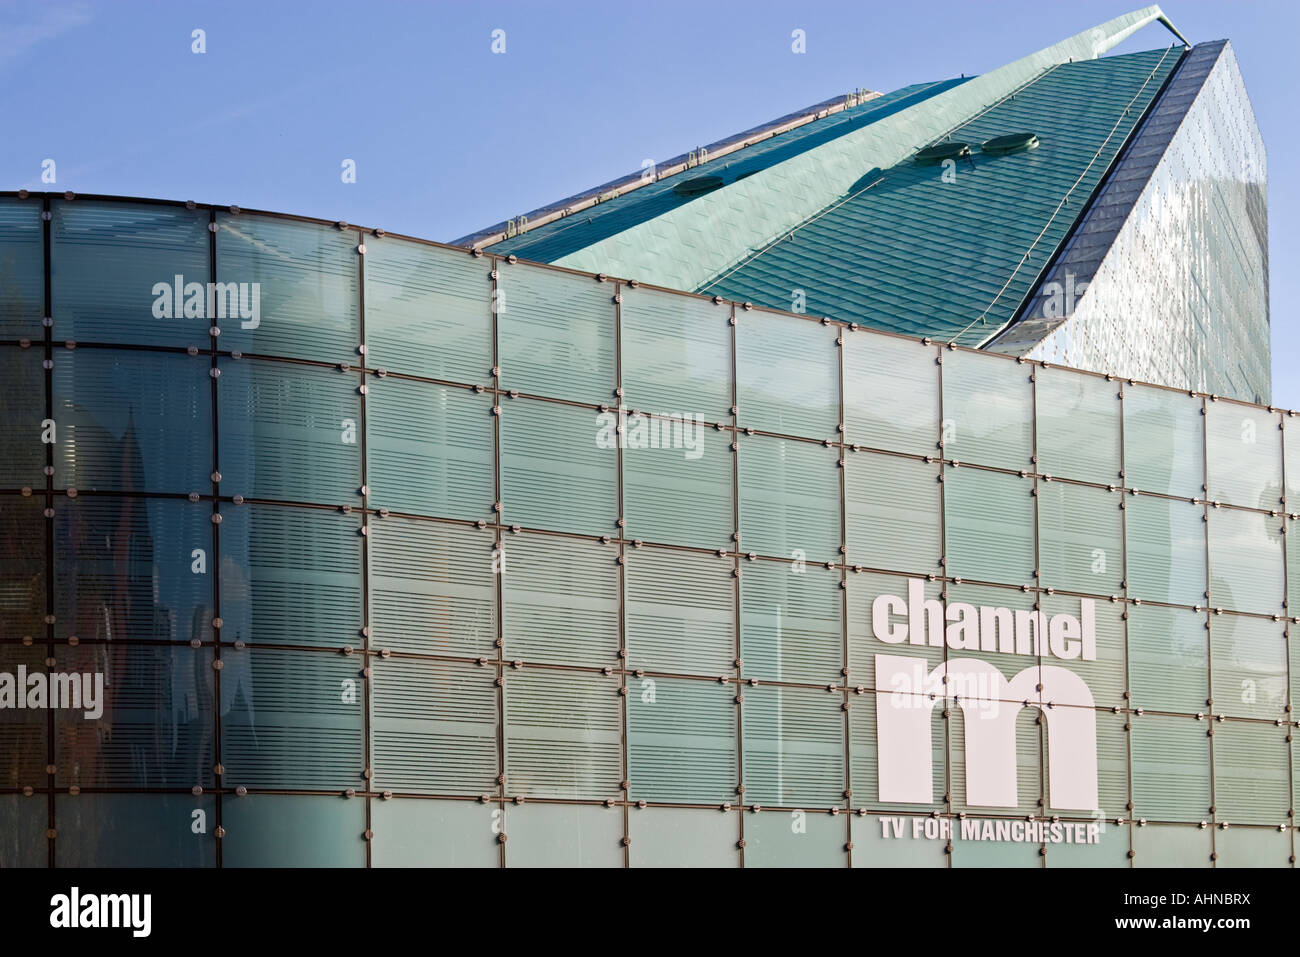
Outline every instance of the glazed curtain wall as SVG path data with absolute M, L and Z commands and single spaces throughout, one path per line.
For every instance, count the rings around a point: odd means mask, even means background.
M 1300 467 L 1290 414 L 500 259 L 346 227 L 207 207 L 12 195 L 0 199 L 0 671 L 100 671 L 108 681 L 102 718 L 69 711 L 0 709 L 0 861 L 7 865 L 657 865 L 1288 865 L 1293 853 L 1295 674 L 1286 605 Z M 911 652 L 939 668 L 949 648 L 886 644 L 871 632 L 875 597 L 908 594 L 909 578 L 946 601 L 1078 615 L 1083 596 L 1096 598 L 1097 660 L 1068 662 L 1094 696 L 1100 813 L 1085 815 L 1051 806 L 1046 726 L 1032 707 L 1018 713 L 1016 808 L 967 805 L 962 710 L 946 700 L 932 712 L 932 803 L 880 802 L 873 656 Z M 1099 822 L 1095 845 L 888 839 L 880 818 L 934 815 Z M 243 283 L 250 316 L 167 315 L 157 285 Z M 966 653 L 1010 673 L 1054 662 L 1034 655 Z

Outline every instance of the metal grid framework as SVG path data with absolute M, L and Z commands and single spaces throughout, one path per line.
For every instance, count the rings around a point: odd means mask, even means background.
M 134 800 L 145 815 L 167 812 L 181 815 L 189 839 L 192 809 L 204 808 L 210 822 L 194 839 L 200 850 L 174 851 L 182 840 L 162 842 L 182 863 L 348 863 L 381 866 L 389 863 L 673 863 L 672 853 L 700 853 L 707 844 L 708 864 L 815 863 L 829 866 L 920 863 L 934 866 L 1016 863 L 1235 863 L 1263 848 L 1272 863 L 1294 863 L 1293 658 L 1289 632 L 1299 619 L 1287 616 L 1285 535 L 1277 545 L 1282 562 L 1282 602 L 1275 608 L 1222 607 L 1216 577 L 1243 581 L 1243 574 L 1223 570 L 1237 560 L 1223 547 L 1223 569 L 1216 562 L 1212 515 L 1234 516 L 1287 531 L 1300 515 L 1287 512 L 1285 428 L 1296 413 L 981 353 L 944 343 L 913 340 L 816 318 L 650 287 L 632 281 L 525 263 L 343 224 L 200 204 L 173 204 L 110 197 L 4 194 L 0 203 L 38 205 L 43 212 L 43 337 L 0 340 L 5 368 L 16 371 L 26 349 L 42 353 L 42 418 L 59 420 L 59 366 L 76 356 L 123 352 L 197 357 L 207 363 L 211 406 L 210 486 L 191 488 L 75 488 L 58 480 L 55 458 L 67 452 L 56 443 L 42 447 L 44 485 L 0 488 L 0 502 L 13 507 L 43 506 L 43 526 L 4 557 L 10 561 L 29 561 L 33 551 L 43 548 L 44 566 L 33 579 L 44 585 L 43 631 L 20 634 L 22 623 L 16 617 L 0 633 L 0 649 L 8 670 L 43 645 L 47 671 L 99 649 L 105 661 L 120 649 L 194 649 L 199 666 L 210 657 L 209 725 L 190 751 L 173 744 L 161 749 L 194 767 L 197 784 L 154 786 L 140 781 L 156 776 L 150 768 L 135 769 L 137 780 L 128 784 L 69 784 L 68 752 L 59 755 L 71 733 L 52 710 L 44 714 L 45 773 L 29 781 L 20 759 L 10 761 L 11 772 L 0 788 L 0 812 L 11 835 L 31 834 L 32 808 L 40 801 L 45 857 L 50 866 L 78 861 L 61 827 L 66 815 L 76 818 L 76 801 Z M 1099 818 L 1054 813 L 1045 773 L 1046 729 L 1028 708 L 1021 715 L 1021 756 L 1038 757 L 1034 775 L 1021 774 L 1022 808 L 971 809 L 960 803 L 960 737 L 953 729 L 957 712 L 947 700 L 936 710 L 933 726 L 943 730 L 943 794 L 921 809 L 883 804 L 853 783 L 870 777 L 871 743 L 855 725 L 859 709 L 873 710 L 875 691 L 866 672 L 853 667 L 855 643 L 869 652 L 889 649 L 863 633 L 854 615 L 855 580 L 879 582 L 888 576 L 902 594 L 908 578 L 919 578 L 944 599 L 973 594 L 972 589 L 1000 596 L 999 603 L 1031 602 L 1035 610 L 1059 597 L 1098 599 L 1098 607 L 1121 609 L 1111 681 L 1120 680 L 1120 697 L 1095 703 L 1098 722 L 1108 721 L 1108 737 L 1116 749 L 1123 807 L 1105 807 L 1106 839 L 1092 857 L 1058 845 L 983 845 L 974 843 L 914 842 L 882 845 L 880 816 L 958 820 L 970 816 L 1093 823 Z M 354 344 L 354 359 L 342 361 L 238 350 L 211 329 L 204 347 L 69 340 L 61 335 L 60 288 L 51 280 L 51 208 L 89 202 L 192 210 L 208 218 L 207 276 L 213 282 L 240 278 L 223 271 L 218 256 L 219 223 L 239 228 L 246 221 L 309 224 L 323 236 L 341 234 L 355 249 L 355 303 L 360 341 Z M 730 411 L 705 422 L 707 434 L 723 440 L 730 475 L 730 543 L 718 548 L 640 539 L 628 535 L 629 449 L 613 449 L 615 514 L 609 529 L 527 526 L 509 519 L 510 504 L 503 501 L 510 452 L 502 424 L 517 402 L 538 410 L 588 412 L 594 417 L 622 403 L 630 363 L 640 359 L 628 347 L 625 328 L 625 303 L 633 289 L 669 295 L 691 309 L 707 307 L 724 327 Z M 513 655 L 505 613 L 510 574 L 492 576 L 492 651 L 484 654 L 399 650 L 374 638 L 377 599 L 375 533 L 399 519 L 406 528 L 473 531 L 485 535 L 494 560 L 520 541 L 569 543 L 613 564 L 616 658 L 586 661 L 563 660 L 541 651 L 535 659 Z M 74 633 L 82 622 L 60 620 L 59 609 L 77 597 L 60 593 L 60 513 L 99 499 L 195 504 L 210 516 L 211 598 L 205 635 L 186 640 L 130 635 L 126 640 Z M 356 385 L 359 485 L 350 501 L 259 497 L 230 488 L 220 473 L 231 466 L 225 439 L 218 432 L 238 410 L 223 409 L 222 372 L 251 366 L 268 376 L 267 381 L 302 372 L 305 376 L 343 376 Z M 335 622 L 353 641 L 341 645 L 329 635 L 301 642 L 256 641 L 257 616 L 250 615 L 251 641 L 230 634 L 231 607 L 248 583 L 234 580 L 233 565 L 223 564 L 223 539 L 230 552 L 227 519 L 251 508 L 266 515 L 293 512 L 323 523 L 327 514 L 348 516 L 359 542 L 357 620 Z M 469 382 L 380 368 L 367 353 L 366 244 L 409 244 L 463 257 L 466 268 L 480 273 L 482 300 L 474 321 L 490 330 L 491 368 Z M 443 396 L 473 396 L 490 401 L 492 503 L 481 503 L 484 517 L 390 509 L 372 500 L 377 413 L 368 405 L 374 385 L 385 380 Z M 257 737 L 255 722 L 233 722 L 239 695 L 255 693 L 251 680 L 226 673 L 240 658 L 280 655 L 276 668 L 334 668 L 332 675 L 354 679 L 361 693 L 360 739 L 350 744 L 361 763 L 350 786 L 341 787 L 325 772 L 305 785 L 249 785 L 228 770 L 229 750 Z M 435 676 L 478 674 L 480 671 L 494 679 L 494 787 L 386 788 L 384 759 L 374 753 L 379 713 L 386 705 L 376 683 L 394 663 L 427 663 Z M 1196 618 L 1207 634 L 1204 685 L 1213 691 L 1215 622 L 1275 624 L 1285 635 L 1281 698 L 1277 709 L 1248 715 L 1209 694 L 1203 707 L 1145 708 L 1132 698 L 1130 616 L 1138 608 L 1161 608 Z M 709 673 L 639 667 L 629 658 L 628 562 L 644 555 L 709 561 L 729 575 L 731 666 Z M 496 307 L 513 273 L 550 276 L 565 288 L 562 313 L 575 308 L 595 285 L 607 301 L 613 377 L 607 396 L 541 394 L 516 388 L 510 367 L 503 368 L 502 349 L 510 341 L 501 329 L 501 315 L 526 324 L 536 319 Z M 638 797 L 635 762 L 629 757 L 630 706 L 646 689 L 646 681 L 703 689 L 723 685 L 735 718 L 713 768 L 731 782 L 723 800 L 646 800 Z M 576 758 L 574 783 L 551 789 L 570 793 L 547 797 L 548 786 L 521 780 L 520 769 L 507 757 L 512 747 L 511 686 L 536 674 L 559 699 L 553 708 L 571 716 L 598 698 L 564 697 L 571 689 L 599 687 L 600 694 L 618 698 L 615 754 L 621 780 L 581 781 L 582 757 Z M 933 468 L 938 489 L 938 563 L 928 567 L 875 567 L 851 563 L 847 474 L 857 456 L 881 456 L 880 460 Z M 762 660 L 766 646 L 744 622 L 755 613 L 741 593 L 746 578 L 777 568 L 830 574 L 841 595 L 838 598 L 837 673 L 829 681 L 791 679 L 778 649 L 776 666 Z M 824 435 L 758 428 L 741 397 L 754 388 L 736 358 L 749 329 L 788 328 L 790 323 L 811 323 L 803 332 L 813 355 L 819 342 L 835 370 L 832 429 Z M 760 539 L 772 525 L 744 480 L 746 443 L 771 441 L 782 462 L 816 452 L 836 469 L 838 554 L 827 557 L 748 552 L 742 543 Z M 846 357 L 857 342 L 863 357 L 902 343 L 923 351 L 932 362 L 931 393 L 938 415 L 926 427 L 930 449 L 877 447 L 855 441 L 844 384 L 862 386 L 860 372 L 846 373 Z M 1032 571 L 1025 581 L 995 581 L 955 573 L 953 480 L 971 474 L 1028 492 L 1032 502 Z M 1121 564 L 1120 588 L 1090 591 L 1043 584 L 1042 499 L 1054 489 L 1089 490 L 1118 505 Z M 1039 468 L 1043 373 L 1089 388 L 1108 381 L 1117 401 L 1115 425 L 1119 429 L 1118 473 L 1109 481 L 1048 474 Z M 1128 411 L 1120 412 L 1130 391 L 1190 397 L 1200 408 L 1200 472 L 1190 479 L 1201 491 L 1190 496 L 1126 486 L 1124 432 Z M 997 363 L 998 377 L 1025 382 L 1023 395 L 1010 395 L 1013 407 L 1028 395 L 1031 460 L 1019 466 L 961 459 L 947 433 L 959 400 L 944 372 L 965 356 L 976 356 L 986 372 Z M 1130 579 L 1139 570 L 1129 563 L 1132 502 L 1187 503 L 1205 525 L 1205 589 L 1195 602 L 1149 600 L 1131 595 Z M 1262 498 L 1250 505 L 1214 499 L 1210 423 L 1215 408 L 1231 408 L 1278 427 L 1276 504 Z M 1144 814 L 1144 803 L 1159 805 L 1162 799 L 1134 793 L 1135 743 L 1143 722 L 1174 722 L 1187 740 L 1203 738 L 1209 803 L 1185 813 Z M 1285 752 L 1285 807 L 1261 802 L 1250 821 L 1231 820 L 1222 809 L 1223 795 L 1241 782 L 1215 775 L 1216 755 L 1226 730 L 1268 739 Z M 801 733 L 817 737 L 811 725 L 798 725 L 797 714 L 835 708 L 841 715 L 831 722 L 821 722 L 843 746 L 836 757 L 823 748 L 812 766 L 786 763 Z M 904 377 L 880 382 L 873 398 L 901 395 L 903 406 L 917 397 Z M 582 744 L 600 738 L 595 710 L 585 713 L 579 733 L 553 739 Z M 681 762 L 682 774 L 706 773 L 693 763 L 699 757 L 689 746 L 669 753 L 668 766 Z M 295 821 L 309 821 L 315 831 L 298 833 L 297 844 L 277 845 L 268 835 L 285 832 L 293 838 Z M 762 744 L 764 724 L 775 713 L 776 768 Z M 794 475 L 790 486 L 801 490 L 787 504 L 795 508 L 820 480 Z M 809 766 L 819 785 L 783 781 L 786 770 Z M 3 439 L 13 449 L 30 440 L 25 420 Z M 426 817 L 434 837 L 426 845 L 419 826 L 404 830 L 400 821 Z M 87 863 L 135 862 L 130 851 L 106 852 L 103 860 L 80 858 Z M 838 768 L 837 793 L 827 800 L 825 767 Z M 18 844 L 3 850 L 11 862 L 30 855 L 31 845 Z M 279 599 L 278 614 L 291 617 L 300 611 L 286 598 Z M 786 382 L 786 367 L 766 360 L 766 371 Z M 513 819 L 524 832 L 526 848 L 512 861 L 519 842 Z M 446 767 L 454 771 L 461 752 L 446 751 Z M 244 780 L 276 777 L 266 769 L 243 775 Z M 564 451 L 565 435 L 540 436 Z M 330 844 L 324 860 L 306 843 Z M 784 514 L 772 519 L 783 527 L 799 524 Z M 231 856 L 230 840 L 245 837 L 238 854 Z M 574 502 L 595 490 L 569 489 Z M 999 503 L 986 501 L 980 508 L 995 516 Z M 559 632 L 568 633 L 577 618 L 560 621 Z M 753 507 L 759 518 L 742 521 L 742 511 Z M 272 848 L 259 857 L 250 840 Z M 411 699 L 387 703 L 399 712 Z M 260 725 L 263 736 L 275 733 L 273 724 Z M 166 404 L 184 397 L 167 391 Z M 136 233 L 127 244 L 149 241 Z M 1080 442 L 1089 435 L 1080 419 Z M 440 731 L 406 730 L 437 737 Z M 802 542 L 798 528 L 787 541 Z M 429 691 L 436 702 L 453 700 Z M 129 840 L 139 841 L 143 832 L 130 832 Z M 1010 528 L 1015 517 L 997 519 Z

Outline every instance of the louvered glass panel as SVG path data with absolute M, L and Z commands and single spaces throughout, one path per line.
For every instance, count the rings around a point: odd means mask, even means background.
M 838 328 L 756 310 L 739 312 L 736 333 L 736 361 L 738 421 L 741 426 L 779 434 L 824 439 L 835 437 L 840 416 L 839 365 L 836 342 Z
M 253 788 L 342 790 L 363 787 L 361 772 L 364 767 L 362 662 L 337 653 L 242 649 L 223 651 L 221 679 L 222 715 L 222 754 L 226 783 Z
M 1285 717 L 1284 710 L 1287 703 L 1288 655 L 1284 624 L 1267 619 L 1224 614 L 1210 616 L 1211 679 L 1215 713 L 1235 716 L 1273 720 Z
M 498 264 L 497 302 L 498 342 L 501 386 L 527 394 L 592 403 L 608 403 L 615 397 L 615 284 L 525 264 Z
M 849 864 L 846 849 L 848 826 L 844 817 L 799 810 L 794 811 L 766 810 L 759 814 L 746 816 L 744 824 L 745 834 L 744 862 L 746 868 L 783 867 L 814 868 L 844 868 Z
M 1208 510 L 1210 566 L 1210 602 L 1213 606 L 1238 611 L 1275 615 L 1282 613 L 1285 585 L 1283 571 L 1283 519 L 1260 513 L 1223 508 L 1212 508 Z
M 472 520 L 493 518 L 494 487 L 492 398 L 466 390 L 389 377 L 378 380 L 369 388 L 366 405 L 366 436 L 368 505 L 405 513 Z
M 1286 868 L 1291 866 L 1292 848 L 1292 834 L 1287 832 L 1280 832 L 1274 827 L 1263 828 L 1234 827 L 1228 830 L 1216 831 L 1214 837 L 1217 868 Z
M 329 369 L 266 361 L 222 359 L 218 384 L 221 488 L 222 494 L 328 504 L 360 504 L 361 468 L 361 411 L 356 376 Z
M 949 575 L 962 578 L 1020 585 L 1034 582 L 1034 481 L 1007 474 L 965 468 L 945 469 L 945 506 L 946 568 Z
M 843 380 L 846 434 L 845 441 L 867 447 L 925 455 L 936 455 L 940 433 L 938 364 L 936 347 L 884 335 L 843 334 Z
M 1120 591 L 1124 577 L 1124 557 L 1122 515 L 1122 493 L 1093 487 L 1059 482 L 1042 482 L 1038 489 L 1039 563 L 1041 584 L 1045 587 L 1092 594 L 1109 595 Z
M 361 238 L 356 231 L 265 216 L 217 212 L 216 261 L 218 283 L 235 284 L 241 307 L 239 317 L 221 320 L 221 349 L 238 350 L 250 355 L 281 356 L 335 362 L 357 362 L 360 339 L 360 256 L 357 251 Z
M 494 656 L 496 632 L 496 576 L 493 563 L 496 538 L 492 531 L 462 526 L 390 517 L 371 521 L 369 528 L 370 556 L 371 646 L 401 652 L 469 656 Z
M 1140 599 L 1196 606 L 1205 603 L 1206 567 L 1205 506 L 1182 499 L 1168 499 L 1139 495 L 1126 498 L 1125 522 L 1128 596 Z
M 654 672 L 671 672 L 702 675 L 721 675 L 732 671 L 736 654 L 736 614 L 732 558 L 647 548 L 630 550 L 626 557 L 626 635 L 629 667 Z
M 1134 854 L 1133 868 L 1206 868 L 1212 866 L 1212 833 L 1208 830 L 1202 830 L 1195 825 L 1150 824 L 1131 828 L 1131 836 Z
M 1129 794 L 1129 749 L 1128 716 L 1104 708 L 1084 709 L 1076 707 L 1078 713 L 1092 716 L 1096 739 L 1098 805 L 1093 814 L 1091 823 L 1099 823 L 1106 819 L 1127 818 Z M 1047 711 L 1043 747 L 1043 763 L 1049 812 L 1066 817 L 1089 816 L 1086 810 L 1061 806 L 1065 803 L 1052 792 L 1053 769 L 1049 759 L 1051 737 L 1053 733 L 1052 719 L 1061 713 L 1058 707 Z M 1075 753 L 1067 753 L 1067 761 L 1087 760 L 1086 756 Z M 1068 766 L 1057 773 L 1069 773 L 1072 769 Z
M 309 796 L 250 794 L 243 797 L 225 799 L 222 804 L 222 825 L 226 832 L 222 840 L 222 868 L 273 867 L 315 867 L 332 868 L 365 866 L 365 801 L 334 796 Z
M 97 644 L 86 643 L 56 649 L 54 671 L 82 676 L 81 708 L 54 711 L 56 786 L 66 787 L 134 789 L 145 788 L 186 788 L 211 785 L 213 760 L 213 674 L 211 649 L 182 646 Z M 98 718 L 87 712 L 86 676 L 103 675 Z
M 743 768 L 746 801 L 763 805 L 827 808 L 844 805 L 845 770 L 843 696 L 820 690 L 763 685 L 744 688 L 742 711 Z
M 505 522 L 529 527 L 598 535 L 615 534 L 618 515 L 617 492 L 617 443 L 601 443 L 601 417 L 593 410 L 521 399 L 505 402 L 500 420 L 501 475 Z M 608 433 L 614 436 L 612 423 Z
M 906 690 L 887 690 L 850 696 L 849 701 L 850 782 L 852 793 L 851 804 L 856 807 L 866 807 L 871 811 L 892 810 L 913 812 L 924 809 L 946 811 L 945 803 L 947 762 L 944 722 L 941 716 L 945 704 Z M 878 719 L 880 708 L 915 710 L 928 717 L 931 782 L 931 800 L 925 803 L 902 803 L 887 801 L 880 794 Z M 925 751 L 925 739 L 919 736 L 908 743 L 920 753 Z
M 916 589 L 917 622 L 921 624 L 924 618 L 924 601 L 940 601 L 942 583 L 871 573 L 849 574 L 846 580 L 849 658 L 849 683 L 868 688 L 876 687 L 875 656 L 880 654 L 910 656 L 923 660 L 927 672 L 933 670 L 944 658 L 944 644 L 930 645 L 923 627 L 918 627 L 919 643 L 911 643 L 912 634 L 903 635 L 901 645 L 888 639 L 900 627 L 909 628 L 912 620 L 909 614 L 912 590 Z M 883 635 L 876 631 L 877 614 L 885 631 Z
M 490 265 L 482 259 L 460 252 L 391 237 L 367 236 L 364 261 L 366 365 L 391 371 L 471 384 L 488 381 L 493 363 Z
M 840 559 L 840 483 L 836 451 L 815 444 L 761 436 L 740 436 L 739 482 L 740 488 L 741 550 L 774 557 L 801 558 L 813 563 Z
M 941 517 L 941 484 L 938 480 L 939 466 L 914 459 L 867 452 L 849 453 L 845 460 L 845 516 L 848 562 L 868 567 L 924 574 L 937 573 L 942 552 Z
M 637 416 L 628 418 L 627 446 L 623 452 L 623 490 L 628 536 L 647 541 L 715 549 L 729 546 L 734 528 L 733 497 L 733 458 L 728 435 L 705 428 L 703 424 Z M 641 438 L 653 436 L 660 447 L 644 447 Z
M 1118 382 L 1065 369 L 1041 368 L 1036 372 L 1036 444 L 1039 471 L 1050 475 L 1103 484 L 1117 483 L 1120 479 L 1120 426 L 1121 408 Z
M 85 342 L 209 347 L 209 326 L 225 329 L 239 318 L 217 319 L 215 291 L 210 305 L 207 286 L 210 281 L 208 211 L 175 206 L 78 200 L 71 202 L 51 201 L 51 283 L 53 288 L 56 337 Z
M 1207 817 L 1210 803 L 1210 739 L 1207 735 L 1208 723 L 1189 717 L 1175 717 L 1148 714 L 1133 717 L 1130 744 L 1132 752 L 1132 782 L 1135 817 L 1161 821 L 1201 821 Z
M 83 490 L 187 493 L 211 490 L 212 426 L 208 357 L 109 350 L 81 349 L 57 355 L 52 376 L 55 420 L 59 437 L 54 449 L 55 487 Z
M 952 868 L 1042 868 L 1044 856 L 1040 854 L 1040 843 L 1034 842 L 972 840 L 964 841 L 957 840 L 953 842 Z M 1016 834 L 1015 825 L 1021 822 L 998 822 L 994 825 L 1006 823 L 1010 834 Z
M 0 643 L 21 641 L 25 637 L 34 637 L 43 633 L 46 595 L 46 521 L 43 515 L 44 499 L 8 496 L 0 499 L 0 544 L 0 568 Z
M 42 319 L 44 315 L 44 269 L 42 205 L 39 199 L 0 198 L 0 286 L 4 291 L 0 298 L 0 339 L 27 338 L 42 339 Z
M 935 636 L 934 620 L 922 605 L 909 601 L 909 644 L 898 646 L 901 653 L 908 654 L 919 629 L 924 629 L 926 643 L 947 642 L 945 672 L 950 693 L 986 702 L 993 699 L 1023 701 L 1024 695 L 1014 696 L 992 676 L 985 677 L 979 667 L 972 669 L 958 663 L 963 659 L 972 659 L 991 665 L 1010 682 L 1023 671 L 1036 678 L 1034 684 L 1041 684 L 1040 662 L 1050 654 L 1050 647 L 1043 636 L 1050 635 L 1050 623 L 1035 624 L 1035 594 L 1017 589 L 965 583 L 946 585 L 947 613 L 953 620 Z M 984 714 L 991 705 L 973 704 L 977 714 Z M 979 645 L 975 645 L 974 622 L 978 622 Z M 907 688 L 913 689 L 916 681 L 912 678 Z M 915 606 L 917 616 L 914 620 L 910 613 Z M 966 621 L 965 629 L 957 624 Z
M 730 305 L 643 288 L 623 287 L 621 311 L 622 382 L 628 407 L 660 415 L 699 416 L 706 422 L 730 421 L 731 391 L 731 348 Z
M 1258 408 L 1222 401 L 1206 403 L 1206 426 L 1208 485 L 1208 497 L 1225 503 L 1265 510 L 1277 509 L 1282 499 L 1282 450 L 1279 414 Z
M 530 803 L 507 807 L 506 823 L 509 840 L 505 857 L 506 867 L 581 868 L 605 867 L 621 869 L 625 864 L 623 815 L 620 809 L 586 805 L 551 805 Z
M 28 868 L 48 868 L 49 843 L 46 833 L 48 826 L 48 805 L 45 796 L 27 795 L 13 793 L 0 796 L 0 866 L 7 868 L 23 867 Z
M 540 535 L 511 535 L 504 539 L 505 571 L 502 583 L 504 657 L 538 663 L 617 666 L 619 645 L 619 572 L 617 549 L 611 545 Z
M 364 620 L 362 600 L 362 545 L 360 516 L 329 511 L 273 505 L 222 505 L 220 530 L 222 639 L 257 644 L 319 645 L 339 648 L 361 644 L 359 630 Z
M 999 356 L 958 350 L 944 353 L 942 371 L 943 410 L 942 433 L 944 455 L 956 460 L 1020 470 L 1030 468 L 1033 451 L 1033 411 L 1031 375 L 1032 368 Z
M 621 713 L 618 679 L 602 675 L 542 669 L 508 670 L 505 681 L 505 727 L 507 787 L 510 793 L 522 796 L 604 800 L 617 795 L 621 780 Z
M 87 793 L 79 795 L 55 795 L 55 818 L 59 840 L 55 841 L 55 866 L 61 868 L 92 867 L 215 867 L 217 842 L 212 832 L 217 825 L 215 796 L 120 794 Z M 201 822 L 202 831 L 194 832 Z
M 1214 803 L 1216 820 L 1233 823 L 1276 825 L 1287 823 L 1290 806 L 1290 761 L 1285 731 L 1270 724 L 1227 721 L 1215 723 L 1213 740 L 1214 770 Z
M 873 815 L 861 816 L 854 814 L 851 819 L 852 863 L 853 868 L 946 868 L 948 864 L 945 840 L 913 840 L 913 822 L 920 821 L 923 828 L 925 818 L 906 816 L 889 817 Z
M 1204 431 L 1201 398 L 1184 393 L 1137 385 L 1123 387 L 1125 485 L 1142 490 L 1191 498 L 1204 497 Z
M 1049 641 L 1043 652 L 1042 664 L 1060 667 L 1077 675 L 1084 680 L 1091 697 L 1067 694 L 1056 688 L 1047 698 L 1055 704 L 1069 704 L 1084 707 L 1124 707 L 1127 689 L 1124 604 L 1098 599 L 1056 595 L 1040 595 L 1040 605 L 1048 623 Z M 1050 637 L 1054 623 L 1057 628 L 1058 641 L 1054 648 Z M 1070 659 L 1059 656 L 1058 652 L 1073 655 Z M 1077 621 L 1079 629 L 1077 637 L 1073 630 Z M 1096 656 L 1092 658 L 1083 657 L 1090 652 Z M 1129 606 L 1131 621 L 1133 606 Z
M 734 868 L 739 866 L 739 823 L 734 814 L 721 817 L 716 809 L 652 808 L 630 809 L 628 819 L 630 867 L 658 868 L 669 867 Z
M 953 809 L 975 814 L 1002 813 L 1014 810 L 1022 815 L 1040 813 L 1039 799 L 1044 797 L 1044 739 L 1037 721 L 1039 710 L 1033 707 L 1024 708 L 1013 702 L 991 702 L 986 704 L 976 704 L 974 709 L 981 717 L 971 717 L 960 707 L 951 708 L 951 718 L 945 722 L 948 732 L 949 775 Z M 969 724 L 976 733 L 988 733 L 980 727 L 983 713 L 997 714 L 1002 707 L 1016 709 L 1015 738 L 1016 805 L 992 807 L 970 804 L 967 799 L 968 785 L 966 755 L 966 729 Z M 999 738 L 998 746 L 1010 747 L 1013 742 Z
M 54 577 L 55 583 L 55 636 L 117 641 L 210 641 L 213 577 L 217 572 L 212 542 L 211 504 L 175 500 L 80 496 L 56 500 Z
M 0 769 L 0 788 L 45 787 L 48 780 L 46 775 L 48 731 L 48 711 L 42 709 L 18 708 L 7 703 L 0 711 L 0 752 L 7 757 Z M 19 690 L 18 671 L 23 668 L 27 674 L 45 673 L 45 648 L 10 644 L 0 645 L 0 674 L 10 675 L 8 697 L 27 693 L 26 686 Z M 78 720 L 81 725 L 94 724 Z M 0 847 L 5 839 L 0 836 Z
M 1207 616 L 1205 612 L 1148 605 L 1129 605 L 1128 610 L 1129 679 L 1132 707 L 1194 714 L 1205 711 L 1210 694 L 1209 677 Z
M 499 806 L 467 801 L 395 799 L 371 802 L 371 827 L 374 833 L 371 845 L 371 866 L 376 867 L 500 867 L 500 851 L 497 839 L 502 828 L 497 822 L 500 815 Z
M 737 740 L 735 686 L 700 680 L 630 677 L 628 698 L 628 757 L 631 799 L 655 802 L 721 804 L 734 798 L 738 774 L 736 762 Z
M 45 441 L 45 375 L 42 365 L 44 352 L 37 348 L 22 349 L 11 346 L 0 346 L 0 376 L 5 385 L 0 394 L 0 489 L 44 488 Z M 56 419 L 55 439 L 62 424 Z
M 1085 844 L 1055 843 L 1048 846 L 1045 858 L 1046 866 L 1050 868 L 1127 868 L 1131 866 L 1129 855 L 1130 846 L 1129 825 L 1115 825 L 1112 820 L 1099 820 L 1098 824 L 1097 844 Z
M 840 572 L 813 565 L 802 567 L 782 562 L 762 561 L 743 563 L 741 570 L 741 637 L 743 673 L 746 677 L 789 682 L 828 683 L 839 681 L 844 666 L 843 651 Z
M 497 723 L 497 695 L 493 670 L 459 662 L 382 658 L 372 665 L 371 712 L 371 753 L 375 789 L 403 793 L 479 795 L 494 790 L 498 772 Z

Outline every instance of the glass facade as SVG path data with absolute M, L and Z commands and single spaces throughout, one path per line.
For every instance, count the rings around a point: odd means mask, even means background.
M 103 712 L 0 707 L 0 863 L 7 865 L 346 866 L 1205 866 L 1293 860 L 1295 649 L 1287 594 L 1298 573 L 1292 413 L 896 336 L 332 224 L 220 208 L 9 194 L 0 198 L 0 524 L 0 672 L 103 674 Z M 1093 764 L 1095 794 L 1073 795 L 1066 764 Z M 910 776 L 900 786 L 898 723 L 912 727 Z M 893 682 L 882 659 L 911 661 L 920 684 Z M 1010 750 L 993 756 L 983 726 L 1005 728 Z

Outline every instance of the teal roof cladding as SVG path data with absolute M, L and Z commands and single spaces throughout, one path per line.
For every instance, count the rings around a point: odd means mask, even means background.
M 847 194 L 696 290 L 784 310 L 802 311 L 908 334 L 979 346 L 1011 319 L 1087 204 L 1089 197 L 1184 53 L 1179 47 L 1059 64 L 950 132 L 950 139 L 970 143 L 972 156 L 934 167 L 906 159 L 883 171 L 868 171 Z M 1030 131 L 1040 138 L 1037 149 L 1006 155 L 981 154 L 979 144 L 995 136 Z

